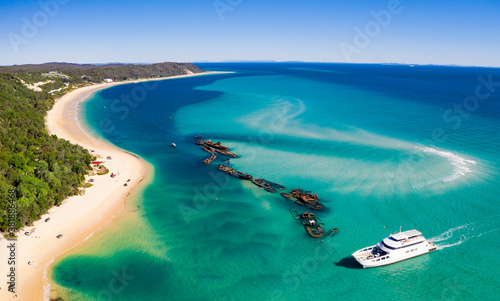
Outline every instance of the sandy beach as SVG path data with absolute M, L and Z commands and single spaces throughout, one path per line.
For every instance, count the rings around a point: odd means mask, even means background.
M 208 72 L 165 78 L 151 79 L 93 85 L 75 90 L 56 100 L 56 104 L 48 114 L 46 120 L 46 127 L 50 133 L 94 151 L 92 154 L 100 156 L 99 160 L 105 161 L 104 165 L 111 171 L 107 175 L 86 176 L 87 180 L 93 179 L 93 187 L 87 188 L 84 195 L 71 197 L 65 200 L 61 206 L 53 208 L 32 226 L 26 227 L 19 232 L 16 251 L 16 292 L 18 296 L 8 291 L 9 257 L 8 241 L 2 238 L 0 252 L 0 272 L 2 276 L 0 284 L 0 300 L 48 300 L 49 286 L 47 275 L 51 265 L 55 259 L 85 241 L 88 237 L 112 223 L 113 219 L 123 211 L 126 198 L 131 192 L 145 177 L 153 172 L 151 165 L 134 155 L 104 141 L 91 136 L 78 122 L 77 109 L 79 103 L 87 99 L 96 91 L 116 85 L 134 82 L 169 79 L 183 77 L 211 74 L 215 72 Z M 114 179 L 109 175 L 115 170 L 118 174 Z M 28 236 L 23 233 L 28 230 L 34 233 Z M 61 239 L 56 238 L 60 234 L 64 235 Z M 27 264 L 31 260 L 35 261 L 31 265 Z M 43 220 L 51 218 L 47 223 Z

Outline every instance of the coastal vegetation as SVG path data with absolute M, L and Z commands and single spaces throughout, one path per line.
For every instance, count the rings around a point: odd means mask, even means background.
M 73 89 L 92 84 L 105 82 L 167 77 L 192 73 L 199 73 L 204 71 L 190 63 L 160 63 L 148 65 L 134 64 L 113 64 L 101 65 L 58 63 L 47 63 L 38 65 L 28 65 L 0 66 L 0 74 L 5 72 L 13 74 L 19 79 L 31 84 L 44 83 L 38 86 L 41 90 L 55 96 L 61 96 Z
M 97 171 L 97 175 L 104 175 L 109 173 L 109 169 L 103 166 L 101 166 Z
M 56 98 L 76 88 L 106 82 L 170 76 L 203 72 L 193 64 L 164 63 L 149 65 L 116 64 L 106 65 L 81 65 L 61 63 L 48 63 L 50 64 L 0 67 L 0 231 L 6 231 L 10 223 L 14 221 L 16 229 L 31 224 L 53 206 L 59 206 L 65 198 L 79 193 L 80 188 L 86 187 L 85 176 L 91 168 L 92 155 L 84 148 L 49 134 L 45 128 L 45 116 L 54 104 Z M 15 205 L 15 220 L 9 220 L 8 209 L 13 201 Z

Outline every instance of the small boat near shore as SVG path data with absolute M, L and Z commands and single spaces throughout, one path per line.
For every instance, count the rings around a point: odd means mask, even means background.
M 421 232 L 414 230 L 410 230 L 402 232 L 401 231 L 390 235 L 377 244 L 359 250 L 353 253 L 352 257 L 357 261 L 365 268 L 377 267 L 394 263 L 418 256 L 437 250 L 437 246 L 423 237 Z

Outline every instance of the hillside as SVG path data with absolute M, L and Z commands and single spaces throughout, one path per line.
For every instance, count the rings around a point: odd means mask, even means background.
M 14 199 L 17 205 L 16 214 L 16 228 L 31 224 L 50 208 L 59 205 L 66 197 L 77 194 L 84 183 L 85 176 L 90 168 L 92 157 L 87 150 L 48 133 L 45 127 L 44 117 L 54 104 L 54 99 L 76 88 L 101 82 L 161 77 L 204 72 L 193 64 L 164 63 L 148 65 L 115 64 L 111 65 L 81 65 L 61 63 L 48 63 L 50 64 L 0 67 L 0 162 L 0 231 L 6 231 L 8 227 L 8 201 Z
M 28 65 L 0 66 L 0 73 L 10 73 L 22 80 L 27 84 L 39 84 L 38 86 L 41 90 L 57 97 L 62 95 L 73 89 L 95 83 L 101 83 L 107 80 L 118 81 L 152 78 L 170 77 L 171 76 L 204 72 L 200 68 L 190 63 L 161 63 L 146 65 L 130 64 L 86 65 L 63 63 L 48 63 L 37 65 Z

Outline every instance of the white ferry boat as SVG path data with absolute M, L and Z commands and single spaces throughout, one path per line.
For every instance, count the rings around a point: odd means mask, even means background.
M 375 245 L 361 249 L 353 253 L 352 256 L 365 268 L 376 267 L 390 264 L 428 253 L 436 250 L 436 247 L 433 243 L 426 240 L 418 230 L 410 230 L 402 232 L 400 232 L 391 235 Z

